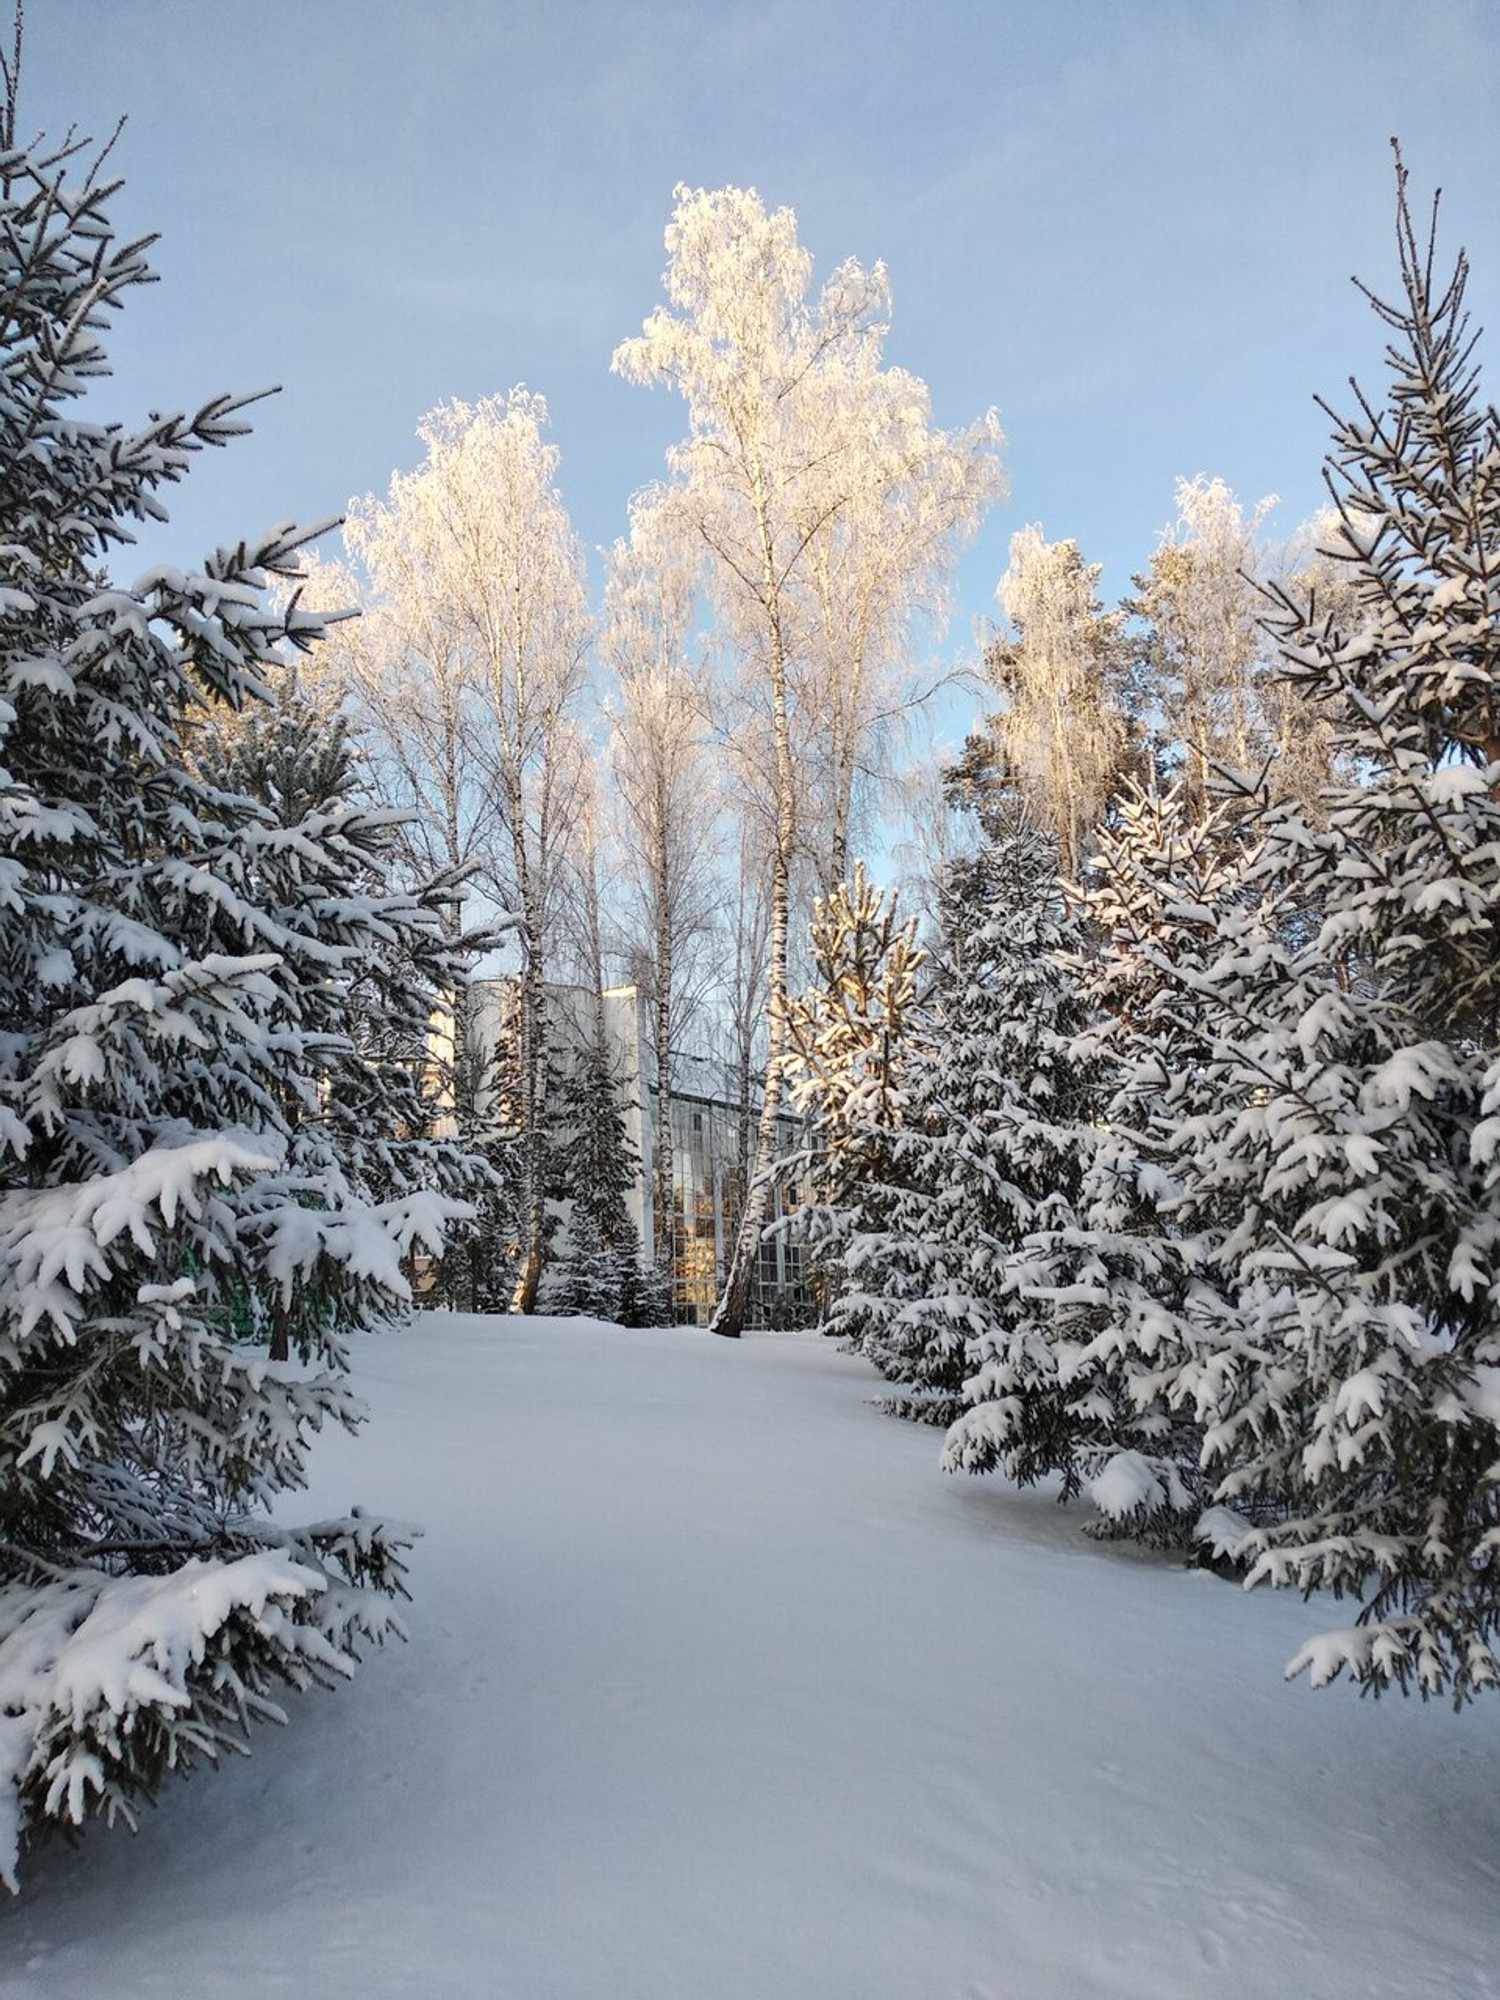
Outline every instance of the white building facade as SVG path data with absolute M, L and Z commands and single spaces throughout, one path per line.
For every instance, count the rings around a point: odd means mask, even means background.
M 743 1192 L 742 1150 L 746 1111 L 723 1086 L 721 1067 L 705 1056 L 674 1056 L 681 1083 L 673 1086 L 666 1109 L 672 1133 L 671 1285 L 676 1318 L 687 1323 L 707 1324 L 730 1258 Z M 612 1076 L 637 1166 L 627 1203 L 645 1253 L 656 1241 L 653 1166 L 659 1117 L 645 997 L 633 983 L 594 994 L 584 987 L 547 986 L 548 1045 L 564 1060 L 593 1036 L 596 1004 L 601 1007 Z M 796 1325 L 808 1323 L 814 1308 L 805 1283 L 803 1254 L 785 1228 L 773 1227 L 760 1246 L 752 1290 L 751 1323 Z M 505 978 L 475 982 L 469 992 L 469 1032 L 479 1058 L 490 1056 L 501 1043 L 516 1006 L 516 981 Z M 773 1223 L 784 1222 L 795 1204 L 795 1191 L 778 1180 L 769 1211 Z M 788 1112 L 782 1119 L 782 1154 L 793 1154 L 801 1141 L 801 1122 Z M 748 1108 L 752 1130 L 758 1107 Z

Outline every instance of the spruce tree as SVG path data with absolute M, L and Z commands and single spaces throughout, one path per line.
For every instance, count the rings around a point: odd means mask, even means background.
M 1126 1534 L 1157 1543 L 1189 1543 L 1202 1514 L 1201 1434 L 1189 1414 L 1171 1410 L 1149 1386 L 1165 1327 L 1189 1313 L 1208 1244 L 1173 1220 L 1177 1183 L 1166 1165 L 1166 1136 L 1202 1104 L 1202 1049 L 1186 1000 L 1215 940 L 1215 912 L 1233 892 L 1241 844 L 1225 813 L 1194 819 L 1180 784 L 1164 793 L 1131 784 L 1118 797 L 1084 884 L 1071 893 L 1083 940 L 1064 961 L 1081 1014 L 1073 1061 L 1091 1074 L 1097 1117 L 1077 1129 L 1078 1173 L 1072 1201 L 1057 1203 L 1007 1260 L 1004 1283 L 1014 1305 L 1004 1337 L 982 1342 L 964 1393 L 971 1407 L 949 1432 L 943 1460 L 950 1470 L 1003 1471 L 1021 1483 L 1059 1473 L 1063 1499 L 1086 1493 L 1098 1511 L 1093 1532 Z
M 1007 1260 L 1022 1240 L 1070 1198 L 1078 1173 L 1078 1127 L 1087 1114 L 1089 1079 L 1073 1053 L 1081 1016 L 1058 958 L 1072 934 L 1056 873 L 1056 848 L 1051 838 L 1020 817 L 996 829 L 975 856 L 951 864 L 945 883 L 930 1010 L 912 1063 L 909 1102 L 893 1145 L 883 1227 L 853 1234 L 843 1257 L 850 1287 L 834 1306 L 831 1323 L 856 1327 L 859 1347 L 883 1374 L 911 1391 L 890 1405 L 897 1413 L 947 1424 L 962 1414 L 961 1388 L 981 1357 L 1008 1338 L 1019 1308 L 1005 1278 Z
M 790 1224 L 808 1254 L 812 1286 L 821 1303 L 825 1326 L 836 1300 L 851 1289 L 843 1255 L 853 1235 L 878 1232 L 889 1219 L 893 1145 L 906 1105 L 913 1019 L 919 1010 L 919 977 L 927 955 L 916 945 L 915 920 L 898 925 L 896 899 L 873 887 L 857 862 L 853 880 L 817 899 L 809 930 L 817 982 L 790 1004 L 788 1074 L 791 1103 L 807 1122 L 808 1144 L 780 1166 L 789 1184 L 805 1190 Z M 858 1344 L 857 1313 L 851 1308 L 841 1316 L 840 1331 Z
M 1258 1517 L 1239 1545 L 1251 1578 L 1354 1597 L 1355 1623 L 1312 1639 L 1291 1664 L 1322 1684 L 1345 1669 L 1360 1685 L 1466 1696 L 1494 1683 L 1500 1464 L 1500 647 L 1500 418 L 1479 399 L 1462 255 L 1446 280 L 1436 270 L 1435 229 L 1418 235 L 1397 157 L 1401 296 L 1393 305 L 1369 295 L 1388 333 L 1389 397 L 1337 419 L 1327 477 L 1340 524 L 1327 552 L 1353 579 L 1353 616 L 1277 593 L 1272 619 L 1285 671 L 1328 718 L 1347 780 L 1329 785 L 1316 820 L 1289 801 L 1264 815 L 1262 855 L 1247 878 L 1259 899 L 1220 910 L 1215 962 L 1193 990 L 1209 1109 L 1179 1124 L 1171 1151 L 1184 1227 L 1227 1223 L 1193 1310 L 1160 1354 L 1155 1390 L 1200 1418 L 1220 1501 Z
M 454 1046 L 444 1082 L 456 1139 L 463 1150 L 483 1163 L 484 1179 L 474 1196 L 474 1218 L 454 1234 L 453 1247 L 435 1269 L 431 1301 L 455 1310 L 488 1314 L 509 1312 L 524 1235 L 524 1146 L 519 1120 L 518 1041 L 504 1028 L 497 1043 L 489 1047 L 480 1036 L 469 991 L 455 988 Z
M 295 668 L 272 664 L 262 674 L 273 699 L 232 708 L 218 702 L 189 734 L 194 772 L 228 795 L 243 794 L 263 807 L 284 839 L 259 844 L 253 862 L 254 897 L 264 916 L 284 928 L 279 950 L 298 996 L 301 1030 L 313 1069 L 283 1091 L 281 1109 L 306 1159 L 310 1185 L 324 1173 L 323 1155 L 363 1198 L 377 1204 L 434 1191 L 479 1213 L 501 1184 L 495 1170 L 477 1150 L 438 1133 L 455 1086 L 432 1043 L 432 1009 L 463 989 L 471 951 L 492 941 L 488 936 L 450 938 L 464 892 L 463 871 L 446 871 L 405 889 L 393 885 L 402 814 L 375 808 L 361 792 L 359 759 L 333 693 L 310 699 Z M 477 1223 L 454 1210 L 446 1257 L 460 1257 Z M 272 1358 L 288 1358 L 287 1315 L 273 1306 Z M 343 931 L 342 978 L 327 977 L 330 946 Z M 424 1292 L 439 1278 L 439 1260 L 423 1259 Z
M 387 1155 L 392 1077 L 361 1059 L 347 1029 L 372 957 L 397 948 L 430 966 L 435 922 L 422 897 L 372 893 L 386 831 L 379 817 L 342 802 L 286 814 L 193 768 L 187 737 L 204 711 L 262 700 L 281 647 L 314 641 L 319 625 L 292 601 L 274 609 L 266 579 L 290 575 L 306 535 L 290 527 L 213 553 L 198 571 L 159 565 L 125 586 L 104 569 L 199 451 L 244 429 L 230 398 L 129 431 L 79 414 L 76 401 L 107 368 L 102 337 L 113 310 L 150 276 L 143 242 L 120 243 L 108 222 L 114 186 L 61 152 L 7 153 L 0 169 L 0 908 L 0 1711 L 0 1873 L 13 1884 L 22 1833 L 38 1821 L 128 1812 L 164 1775 L 237 1742 L 249 1719 L 276 1713 L 272 1691 L 347 1675 L 358 1643 L 390 1631 L 409 1533 L 360 1514 L 300 1529 L 266 1511 L 277 1491 L 300 1483 L 312 1433 L 362 1416 L 345 1380 L 346 1338 L 407 1295 L 403 1259 L 437 1249 L 457 1204 Z M 264 1341 L 277 1329 L 296 1362 L 269 1361 Z
M 600 1029 L 575 1053 L 549 1093 L 552 1108 L 553 1196 L 568 1205 L 564 1245 L 551 1259 L 545 1295 L 547 1309 L 564 1314 L 582 1314 L 636 1325 L 662 1319 L 659 1291 L 646 1275 L 638 1232 L 629 1214 L 627 1198 L 638 1179 L 638 1157 L 629 1135 L 607 1043 Z

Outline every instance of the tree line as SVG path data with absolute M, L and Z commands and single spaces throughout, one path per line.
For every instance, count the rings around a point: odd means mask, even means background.
M 971 756 L 988 758 L 1056 831 L 1064 873 L 1076 873 L 1106 802 L 1123 778 L 1179 753 L 1196 811 L 1215 763 L 1273 760 L 1279 787 L 1307 797 L 1327 773 L 1326 725 L 1273 668 L 1257 592 L 1270 581 L 1337 588 L 1314 523 L 1277 548 L 1264 533 L 1270 500 L 1246 511 L 1220 479 L 1181 480 L 1176 515 L 1123 606 L 1104 610 L 1095 566 L 1033 525 L 1017 533 L 998 595 L 1003 618 L 976 673 L 933 666 L 959 552 L 1005 487 L 994 412 L 957 431 L 935 426 L 925 384 L 883 358 L 891 301 L 885 270 L 846 261 L 817 289 L 790 210 L 769 210 L 752 191 L 679 189 L 666 240 L 665 301 L 613 358 L 622 377 L 682 396 L 688 435 L 668 452 L 665 477 L 631 499 L 627 532 L 607 553 L 602 603 L 590 609 L 583 556 L 567 520 L 543 397 L 531 391 L 438 408 L 421 423 L 422 464 L 348 507 L 344 560 L 305 563 L 302 602 L 361 615 L 330 627 L 318 672 L 359 736 L 371 789 L 405 813 L 408 866 L 462 873 L 492 910 L 509 912 L 518 1001 L 500 1126 L 496 1091 L 472 1064 L 454 1098 L 462 1136 L 506 1157 L 512 1212 L 493 1214 L 487 1286 L 454 1297 L 527 1311 L 550 1301 L 549 1101 L 558 1091 L 545 994 L 550 984 L 632 979 L 647 997 L 647 1067 L 655 1106 L 648 1257 L 660 1275 L 672 1268 L 674 1166 L 668 1105 L 688 1053 L 715 1056 L 722 1093 L 739 1107 L 731 1238 L 713 1329 L 738 1333 L 774 1174 L 792 995 L 806 972 L 810 908 L 904 810 L 929 836 L 919 873 L 939 865 L 944 823 L 925 770 L 902 752 L 944 680 L 978 681 L 995 710 Z
M 1412 213 L 1398 154 L 1399 294 L 1368 297 L 1387 333 L 1387 394 L 1336 413 L 1316 562 L 1252 587 L 1245 539 L 1211 486 L 1185 488 L 1184 505 L 1212 524 L 1201 565 L 1167 543 L 1141 588 L 1152 615 L 1157 712 L 1176 733 L 1138 740 L 1105 666 L 1114 635 L 1074 551 L 1019 537 L 1006 591 L 1015 633 L 996 661 L 1011 702 L 949 777 L 977 835 L 946 867 L 931 946 L 859 877 L 822 901 L 813 927 L 819 978 L 795 1009 L 796 1095 L 812 1119 L 816 1198 L 800 1218 L 827 1300 L 827 1321 L 893 1383 L 892 1410 L 943 1427 L 949 1470 L 1059 1480 L 1062 1497 L 1090 1505 L 1094 1532 L 1188 1549 L 1246 1579 L 1354 1599 L 1351 1622 L 1311 1637 L 1288 1671 L 1465 1700 L 1500 1679 L 1494 1648 L 1500 1544 L 1500 1068 L 1500 730 L 1500 417 L 1481 398 L 1462 253 L 1447 272 Z M 1275 677 L 1247 670 L 1268 639 Z

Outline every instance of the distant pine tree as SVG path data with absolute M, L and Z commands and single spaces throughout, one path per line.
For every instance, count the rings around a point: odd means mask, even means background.
M 518 1078 L 519 1046 L 513 1034 L 503 1032 L 495 1047 L 484 1046 L 470 1016 L 467 988 L 455 988 L 454 1052 L 449 1086 L 456 1134 L 465 1150 L 479 1157 L 487 1171 L 485 1183 L 475 1195 L 475 1219 L 453 1234 L 453 1248 L 436 1267 L 431 1300 L 457 1310 L 481 1313 L 509 1312 L 524 1235 L 524 1169 Z
M 564 1314 L 584 1314 L 632 1325 L 664 1322 L 662 1289 L 644 1260 L 639 1234 L 631 1218 L 627 1197 L 638 1181 L 639 1161 L 630 1136 L 606 1040 L 596 1031 L 563 1069 L 550 1096 L 554 1197 L 568 1205 L 562 1244 L 550 1260 L 544 1293 L 545 1309 Z
M 674 1318 L 670 1279 L 661 1267 L 644 1254 L 632 1255 L 626 1242 L 617 1249 L 615 1260 L 616 1305 L 614 1316 L 621 1325 L 629 1327 L 654 1327 L 671 1325 Z

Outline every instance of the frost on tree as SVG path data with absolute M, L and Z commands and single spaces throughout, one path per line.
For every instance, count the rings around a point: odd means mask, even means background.
M 1130 711 L 1118 612 L 1105 613 L 1095 594 L 1101 566 L 1085 564 L 1073 542 L 1046 543 L 1038 526 L 1028 526 L 1011 537 L 1009 565 L 996 592 L 1011 631 L 986 648 L 986 676 L 1004 697 L 1004 708 L 987 721 L 988 745 L 1009 786 L 1057 839 L 1061 872 L 1070 881 L 1078 879 L 1109 796 L 1124 770 L 1140 757 L 1140 721 Z
M 556 484 L 559 454 L 546 440 L 546 399 L 517 386 L 504 396 L 440 403 L 417 427 L 426 455 L 415 472 L 394 474 L 386 498 L 367 496 L 352 503 L 346 538 L 371 583 L 366 610 L 345 658 L 379 743 L 383 779 L 391 797 L 415 809 L 431 858 L 449 867 L 473 863 L 498 905 L 512 912 L 520 965 L 516 1068 L 520 1227 L 510 1309 L 532 1311 L 544 1261 L 547 1234 L 545 1133 L 548 1044 L 544 991 L 565 835 L 574 815 L 581 750 L 574 728 L 589 641 L 582 556 Z M 455 1038 L 465 1045 L 470 1032 L 459 1018 Z M 491 1258 L 487 1283 L 504 1260 Z
M 671 481 L 660 502 L 699 564 L 720 636 L 741 671 L 732 729 L 743 747 L 749 814 L 769 831 L 765 1053 L 753 1170 L 711 1331 L 736 1338 L 742 1330 L 770 1189 L 785 1068 L 792 882 L 799 841 L 819 819 L 825 885 L 843 876 L 861 777 L 892 713 L 909 704 L 899 696 L 908 620 L 919 606 L 939 609 L 955 543 L 973 530 L 996 485 L 999 432 L 993 413 L 962 433 L 933 428 L 924 386 L 883 361 L 888 292 L 884 269 L 846 260 L 811 298 L 812 265 L 789 209 L 768 212 L 754 190 L 679 188 L 668 236 L 667 299 L 616 352 L 613 367 L 630 381 L 669 384 L 688 404 L 689 436 L 668 452 Z
M 1140 594 L 1124 606 L 1139 619 L 1140 666 L 1165 722 L 1170 761 L 1178 773 L 1189 813 L 1200 818 L 1209 811 L 1217 773 L 1232 771 L 1248 779 L 1261 770 L 1278 744 L 1265 694 L 1266 666 L 1259 579 L 1266 575 L 1268 556 L 1261 539 L 1262 524 L 1276 504 L 1275 495 L 1260 500 L 1247 519 L 1238 500 L 1222 480 L 1201 477 L 1177 481 L 1178 518 L 1163 536 L 1145 575 L 1133 579 Z
M 616 836 L 622 849 L 625 922 L 634 942 L 629 967 L 647 996 L 650 1056 L 657 1106 L 669 1106 L 676 1079 L 673 1051 L 685 1048 L 718 918 L 716 825 L 723 806 L 710 746 L 706 678 L 692 651 L 693 571 L 671 533 L 670 510 L 649 490 L 631 501 L 628 539 L 615 542 L 609 556 L 599 653 L 613 688 L 609 705 L 609 754 Z M 664 1316 L 668 1313 L 673 1243 L 674 1148 L 671 1116 L 655 1118 L 651 1173 L 654 1277 Z M 738 1096 L 748 1102 L 748 1078 Z
M 142 243 L 118 244 L 107 222 L 113 188 L 59 155 L 8 155 L 0 196 L 4 343 L 0 390 L 0 1282 L 0 1872 L 14 1885 L 20 1839 L 37 1822 L 125 1812 L 165 1774 L 237 1744 L 248 1719 L 275 1713 L 272 1691 L 346 1676 L 359 1643 L 391 1630 L 408 1533 L 359 1514 L 298 1529 L 267 1517 L 273 1495 L 301 1481 L 309 1438 L 323 1423 L 360 1420 L 345 1379 L 345 1334 L 406 1297 L 408 1254 L 436 1250 L 456 1202 L 382 1147 L 391 1092 L 351 1042 L 350 1019 L 392 1013 L 370 990 L 370 959 L 427 950 L 432 908 L 379 890 L 380 824 L 348 801 L 280 811 L 196 769 L 187 740 L 205 714 L 262 699 L 280 646 L 312 641 L 317 620 L 267 602 L 266 579 L 288 573 L 306 536 L 290 527 L 212 554 L 198 571 L 158 566 L 124 587 L 105 573 L 135 521 L 163 518 L 162 496 L 198 451 L 244 428 L 228 398 L 132 432 L 81 418 L 75 401 L 106 366 L 101 337 L 111 311 L 149 276 Z M 273 1334 L 294 1360 L 268 1358 Z
M 1161 1371 L 1160 1392 L 1201 1419 L 1221 1504 L 1258 1517 L 1240 1545 L 1252 1580 L 1331 1590 L 1359 1604 L 1350 1624 L 1312 1639 L 1291 1664 L 1321 1684 L 1344 1670 L 1361 1683 L 1467 1697 L 1494 1682 L 1500 1511 L 1500 1119 L 1500 418 L 1479 400 L 1461 257 L 1446 280 L 1414 225 L 1398 160 L 1399 301 L 1372 301 L 1388 332 L 1389 397 L 1336 422 L 1328 479 L 1339 521 L 1328 551 L 1353 582 L 1353 614 L 1279 593 L 1273 620 L 1286 672 L 1327 717 L 1348 781 L 1329 785 L 1316 821 L 1289 801 L 1264 816 L 1258 906 L 1225 909 L 1202 1014 L 1212 1112 L 1182 1126 L 1175 1161 L 1184 1224 L 1230 1218 L 1187 1344 Z

